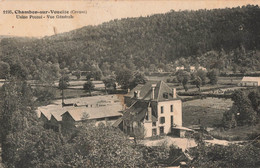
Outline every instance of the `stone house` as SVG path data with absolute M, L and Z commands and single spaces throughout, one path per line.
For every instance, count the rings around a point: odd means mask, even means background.
M 176 89 L 171 89 L 166 83 L 162 81 L 156 82 L 150 82 L 150 81 L 143 85 L 138 85 L 125 96 L 125 101 L 126 109 L 123 113 L 122 121 L 123 123 L 123 131 L 130 135 L 134 134 L 134 130 L 139 127 L 144 129 L 144 137 L 149 137 L 158 135 L 173 134 L 178 136 L 182 136 L 182 108 L 182 101 L 177 97 L 176 93 Z

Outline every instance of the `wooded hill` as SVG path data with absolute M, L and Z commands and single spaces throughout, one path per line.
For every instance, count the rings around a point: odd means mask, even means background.
M 238 68 L 245 70 L 260 70 L 260 55 L 258 51 L 260 48 L 260 10 L 258 6 L 247 5 L 242 7 L 210 10 L 186 11 L 171 11 L 165 14 L 158 14 L 146 17 L 130 18 L 115 20 L 96 26 L 88 26 L 69 32 L 39 39 L 25 39 L 10 38 L 2 39 L 0 45 L 0 56 L 1 64 L 5 63 L 9 64 L 11 75 L 17 75 L 21 72 L 23 76 L 33 79 L 47 78 L 42 75 L 53 76 L 57 76 L 59 69 L 67 68 L 70 70 L 91 70 L 92 64 L 96 64 L 98 68 L 109 73 L 125 66 L 130 69 L 138 69 L 142 71 L 152 71 L 162 67 L 166 72 L 178 64 L 194 64 L 198 63 L 209 68 L 217 68 L 221 70 L 230 69 L 235 70 Z

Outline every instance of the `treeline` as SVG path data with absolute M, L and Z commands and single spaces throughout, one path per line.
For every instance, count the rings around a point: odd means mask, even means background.
M 215 68 L 221 71 L 229 70 L 236 71 L 245 72 L 249 70 L 260 70 L 259 64 L 260 56 L 259 52 L 260 44 L 260 32 L 258 31 L 260 27 L 260 10 L 258 6 L 253 6 L 249 5 L 244 7 L 208 10 L 170 12 L 165 14 L 158 14 L 146 17 L 132 18 L 111 21 L 97 26 L 89 26 L 66 33 L 61 34 L 40 39 L 32 39 L 10 38 L 2 39 L 0 43 L 0 69 L 6 69 L 10 75 L 20 76 L 21 78 L 36 79 L 40 80 L 57 78 L 60 70 L 66 68 L 70 71 L 80 70 L 83 71 L 89 71 L 94 69 L 101 70 L 104 76 L 108 75 L 121 68 L 125 67 L 131 70 L 136 70 L 154 72 L 159 68 L 165 71 L 173 71 L 176 66 L 201 64 L 200 65 L 211 69 Z M 7 74 L 1 71 L 0 78 L 6 78 Z

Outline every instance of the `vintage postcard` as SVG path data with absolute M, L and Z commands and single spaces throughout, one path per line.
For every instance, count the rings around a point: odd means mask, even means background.
M 84 1 L 61 0 L 53 1 L 1 0 L 0 5 L 0 168 L 41 168 L 130 167 L 155 167 L 236 168 L 240 167 L 251 168 L 260 167 L 260 18 L 259 0 L 156 0 L 130 0 Z

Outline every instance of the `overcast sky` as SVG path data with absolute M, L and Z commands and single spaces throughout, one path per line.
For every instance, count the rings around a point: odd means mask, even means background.
M 171 10 L 188 10 L 207 9 L 231 7 L 235 7 L 250 4 L 259 4 L 259 0 L 239 0 L 241 1 L 227 0 L 224 1 L 220 0 L 216 1 L 216 0 L 201 1 L 197 0 L 185 0 L 161 1 L 163 0 L 153 1 L 148 0 L 144 1 L 139 0 L 133 1 L 95 1 L 18 1 L 6 0 L 4 1 L 0 1 L 0 35 L 25 36 L 30 36 L 39 37 L 53 35 L 54 33 L 54 26 L 57 33 L 67 32 L 74 29 L 89 25 L 97 25 L 110 20 L 131 17 L 145 16 L 160 13 L 165 13 Z M 11 15 L 3 14 L 3 10 L 69 10 L 67 11 L 76 10 L 81 11 L 86 9 L 88 14 L 74 15 L 74 19 L 46 19 L 48 18 L 40 19 L 17 19 L 15 14 Z

